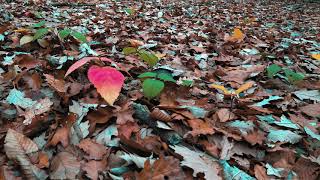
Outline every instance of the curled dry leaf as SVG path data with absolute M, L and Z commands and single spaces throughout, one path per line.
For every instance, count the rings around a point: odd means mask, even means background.
M 50 176 L 51 179 L 77 179 L 76 177 L 80 171 L 80 163 L 74 155 L 68 152 L 60 152 L 60 153 L 56 155 L 53 159 L 51 163 L 50 170 L 51 171 Z
M 22 134 L 21 134 L 14 130 L 10 129 L 9 129 L 6 136 L 4 146 L 7 157 L 12 160 L 18 163 L 26 179 L 46 179 L 48 176 L 45 171 L 42 170 L 37 167 L 31 163 L 31 161 L 28 156 L 29 155 L 38 151 L 38 148 L 36 144 L 30 139 Z
M 163 110 L 161 110 L 158 108 L 154 108 L 151 113 L 150 116 L 155 119 L 158 120 L 164 121 L 166 122 L 171 121 L 172 118 L 171 117 L 168 113 Z

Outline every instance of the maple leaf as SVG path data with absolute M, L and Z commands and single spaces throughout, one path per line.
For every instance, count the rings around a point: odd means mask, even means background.
M 115 101 L 119 95 L 122 87 L 123 86 L 125 77 L 118 71 L 116 69 L 109 67 L 105 67 L 91 66 L 89 69 L 88 73 L 88 77 L 91 83 L 93 83 L 95 87 L 101 96 L 105 99 L 108 104 L 112 106 Z

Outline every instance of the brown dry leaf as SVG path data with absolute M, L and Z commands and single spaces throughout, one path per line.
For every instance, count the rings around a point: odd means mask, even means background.
M 300 108 L 301 111 L 309 116 L 314 117 L 320 117 L 320 104 L 311 104 L 301 107 Z
M 14 130 L 10 129 L 8 129 L 6 137 L 4 146 L 7 157 L 12 160 L 18 163 L 18 164 L 21 168 L 23 173 L 27 179 L 46 179 L 48 176 L 45 171 L 42 170 L 32 164 L 28 156 L 33 154 L 31 153 L 35 153 L 39 150 L 38 149 L 37 145 L 30 139 L 22 134 L 21 134 Z
M 247 134 L 243 136 L 245 140 L 251 144 L 252 145 L 253 145 L 257 144 L 262 145 L 264 140 L 266 139 L 266 135 L 263 131 L 257 130 L 256 131 L 252 131 L 247 133 Z
M 89 159 L 97 160 L 101 160 L 106 153 L 107 155 L 107 148 L 104 146 L 90 139 L 82 139 L 78 145 L 79 149 L 80 148 L 84 151 L 89 155 Z
M 47 96 L 46 98 L 39 100 L 36 104 L 29 108 L 21 115 L 25 117 L 25 120 L 22 122 L 26 125 L 32 124 L 31 123 L 33 118 L 37 115 L 43 114 L 44 113 L 50 110 L 51 110 L 51 105 L 52 107 L 53 103 Z
M 80 163 L 74 155 L 68 152 L 61 152 L 55 156 L 54 157 L 51 163 L 50 170 L 50 178 L 53 179 L 77 179 L 76 177 L 80 171 Z
M 205 135 L 210 134 L 208 135 L 214 134 L 215 131 L 214 130 L 209 123 L 200 119 L 192 119 L 187 121 L 189 125 L 192 129 L 193 130 L 189 132 L 186 134 L 191 134 L 193 137 L 199 135 Z
M 136 178 L 140 180 L 162 180 L 167 179 L 184 180 L 185 176 L 180 165 L 180 161 L 171 156 L 167 157 L 162 157 L 162 156 L 151 165 L 149 160 L 146 161 L 144 165 L 144 169 L 138 174 L 136 174 Z
M 132 133 L 137 132 L 141 129 L 140 128 L 139 125 L 135 122 L 131 122 L 130 121 L 126 122 L 127 123 L 121 125 L 117 125 L 117 127 L 119 135 L 122 135 L 128 139 L 130 139 Z
M 94 129 L 97 123 L 98 124 L 103 124 L 108 122 L 114 115 L 111 109 L 105 108 L 99 108 L 95 111 L 93 111 L 89 112 L 87 116 L 86 116 L 90 123 L 90 129 Z
M 308 160 L 303 158 L 304 157 L 300 157 L 296 162 L 292 170 L 296 173 L 298 174 L 299 180 L 314 180 L 318 179 L 318 178 L 320 174 L 320 168 L 319 164 L 314 163 Z
M 258 180 L 266 180 L 270 179 L 266 173 L 266 169 L 262 166 L 257 164 L 254 166 L 254 170 L 255 176 Z
M 82 170 L 86 172 L 86 175 L 87 177 L 92 179 L 93 180 L 98 180 L 99 171 L 100 172 L 101 172 L 105 170 L 107 166 L 107 162 L 106 160 L 98 161 L 92 160 L 84 164 L 84 167 L 83 165 Z
M 49 158 L 47 154 L 42 152 L 39 152 L 39 161 L 37 166 L 40 168 L 46 168 L 44 167 L 48 168 L 49 166 Z
M 21 55 L 16 58 L 16 61 L 19 67 L 22 68 L 26 68 L 28 70 L 36 67 L 42 64 L 41 63 L 41 62 L 33 57 L 34 56 L 23 54 L 25 55 Z
M 22 77 L 23 80 L 25 81 L 29 88 L 30 88 L 34 91 L 36 91 L 40 90 L 42 82 L 42 81 L 39 74 L 37 73 L 33 73 L 32 75 L 28 74 Z
M 134 120 L 132 116 L 134 112 L 131 105 L 133 103 L 130 101 L 126 103 L 121 107 L 116 107 L 116 111 L 115 109 L 114 113 L 117 118 L 117 124 L 125 124 L 127 122 L 134 122 Z
M 63 80 L 55 79 L 54 76 L 53 76 L 49 74 L 44 74 L 44 75 L 46 78 L 46 80 L 50 86 L 54 88 L 57 92 L 60 92 L 65 93 L 67 89 L 65 85 L 65 81 Z
M 65 127 L 62 127 L 60 128 L 56 131 L 54 135 L 48 144 L 49 145 L 56 146 L 59 142 L 64 146 L 62 147 L 67 147 L 69 144 L 69 128 Z
M 221 123 L 222 122 L 227 122 L 227 121 L 235 119 L 235 116 L 229 109 L 225 108 L 221 108 L 223 109 L 219 109 L 216 113 Z
M 255 75 L 263 71 L 264 71 L 265 67 L 264 65 L 253 65 L 252 67 L 248 68 L 240 68 L 242 67 L 236 68 L 232 68 L 225 70 L 227 71 L 225 77 L 224 75 L 221 79 L 225 81 L 232 81 L 236 82 L 240 84 L 243 84 L 246 79 L 250 77 L 250 75 L 254 74 Z

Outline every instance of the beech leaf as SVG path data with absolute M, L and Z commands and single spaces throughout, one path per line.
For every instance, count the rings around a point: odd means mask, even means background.
M 50 168 L 51 173 L 50 174 L 50 178 L 53 179 L 76 179 L 77 174 L 80 172 L 80 163 L 74 155 L 68 152 L 61 152 L 55 156 L 52 161 Z
M 150 99 L 155 97 L 160 94 L 164 87 L 164 83 L 162 81 L 154 79 L 146 79 L 143 83 L 143 92 L 146 97 Z
M 125 77 L 119 71 L 114 68 L 109 67 L 105 67 L 91 66 L 88 72 L 88 77 L 90 81 L 95 87 L 100 95 L 105 99 L 108 104 L 112 106 L 115 101 L 119 95 L 122 87 L 124 83 Z

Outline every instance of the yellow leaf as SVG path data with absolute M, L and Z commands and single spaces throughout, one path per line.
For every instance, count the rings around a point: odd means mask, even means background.
M 254 85 L 254 82 L 252 81 L 250 81 L 240 86 L 235 92 L 236 95 L 237 93 L 237 95 L 244 91 L 248 90 L 250 88 Z
M 312 54 L 311 57 L 317 60 L 320 60 L 320 54 Z
M 29 29 L 24 28 L 21 28 L 14 30 L 15 32 L 22 33 L 27 33 L 31 30 Z
M 231 93 L 231 92 L 227 90 L 224 86 L 215 84 L 212 84 L 208 87 L 216 89 L 223 91 L 223 94 L 228 95 L 232 94 Z

